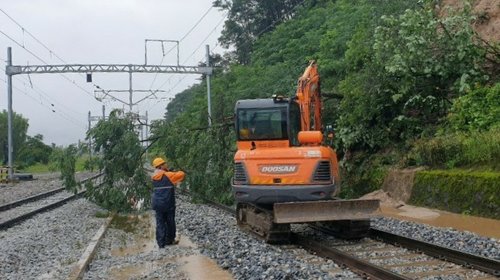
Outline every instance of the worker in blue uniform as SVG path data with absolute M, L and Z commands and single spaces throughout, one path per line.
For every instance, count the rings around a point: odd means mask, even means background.
M 156 213 L 156 237 L 157 243 L 160 248 L 163 248 L 168 245 L 178 244 L 175 240 L 176 235 L 175 214 L 175 186 L 183 180 L 185 176 L 184 171 L 170 171 L 165 161 L 161 158 L 154 158 L 152 165 L 155 167 L 155 171 L 152 177 L 153 189 L 152 202 L 152 206 Z

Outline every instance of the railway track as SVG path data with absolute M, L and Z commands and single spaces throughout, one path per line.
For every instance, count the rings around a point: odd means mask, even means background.
M 328 258 L 349 268 L 363 277 L 371 279 L 481 279 L 497 279 L 500 275 L 500 261 L 479 256 L 422 241 L 371 228 L 369 237 L 362 240 L 350 241 L 340 241 L 336 238 L 334 242 L 315 241 L 311 236 L 293 233 L 291 239 L 293 243 L 317 255 Z M 207 200 L 208 204 L 236 216 L 235 209 Z M 334 233 L 325 228 L 314 226 L 312 228 L 331 238 Z
M 79 197 L 85 193 L 85 191 L 78 192 L 77 194 L 70 194 L 64 191 L 64 187 L 49 191 L 22 199 L 6 204 L 0 206 L 0 230 L 5 230 L 20 222 L 30 218 L 39 213 L 41 213 L 60 206 L 74 199 Z M 98 174 L 80 181 L 81 184 L 91 180 L 97 180 L 103 174 Z

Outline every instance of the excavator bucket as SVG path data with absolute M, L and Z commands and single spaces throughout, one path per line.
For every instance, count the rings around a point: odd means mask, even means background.
M 273 208 L 274 214 L 274 222 L 279 224 L 290 223 L 301 223 L 347 220 L 364 220 L 376 216 L 375 213 L 379 208 L 380 201 L 375 199 L 370 200 L 362 199 L 353 199 L 351 200 L 339 200 L 317 201 L 297 202 L 275 203 Z

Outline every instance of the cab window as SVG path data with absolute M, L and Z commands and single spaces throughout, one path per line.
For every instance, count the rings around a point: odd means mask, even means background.
M 237 113 L 238 137 L 239 140 L 275 140 L 288 139 L 287 128 L 287 114 L 285 106 L 278 108 L 270 108 L 248 109 L 239 109 Z

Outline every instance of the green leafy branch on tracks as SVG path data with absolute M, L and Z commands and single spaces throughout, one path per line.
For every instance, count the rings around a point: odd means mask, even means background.
M 70 145 L 66 148 L 54 150 L 51 156 L 52 159 L 56 164 L 57 169 L 59 169 L 61 173 L 61 178 L 66 189 L 71 192 L 76 193 L 78 190 L 78 185 L 75 178 L 75 169 L 77 149 L 74 145 Z
M 141 146 L 137 131 L 135 129 L 133 116 L 129 114 L 125 114 L 120 110 L 115 110 L 110 113 L 109 119 L 99 121 L 98 124 L 87 133 L 87 138 L 91 138 L 94 145 L 94 151 L 99 155 L 95 160 L 99 168 L 103 173 L 103 185 L 97 187 L 90 184 L 86 184 L 87 192 L 87 196 L 102 206 L 108 209 L 122 211 L 130 210 L 132 205 L 132 201 L 144 200 L 144 202 L 148 202 L 150 186 L 144 168 L 144 161 L 142 157 L 143 150 Z

